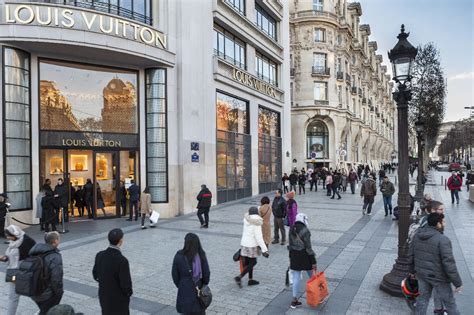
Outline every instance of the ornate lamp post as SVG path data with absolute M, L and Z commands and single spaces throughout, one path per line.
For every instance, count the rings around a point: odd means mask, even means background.
M 398 118 L 398 151 L 399 159 L 398 176 L 399 180 L 398 195 L 399 219 L 398 248 L 398 256 L 391 272 L 385 275 L 380 285 L 380 289 L 394 296 L 402 296 L 401 287 L 401 281 L 408 273 L 408 248 L 406 241 L 408 234 L 410 211 L 409 172 L 408 139 L 408 103 L 411 98 L 411 93 L 410 86 L 412 65 L 417 54 L 417 49 L 410 44 L 407 39 L 409 34 L 405 32 L 404 24 L 401 27 L 401 33 L 397 36 L 398 42 L 388 55 L 393 67 L 394 80 L 397 84 L 398 90 L 392 94 L 397 104 Z
M 415 197 L 416 200 L 420 201 L 423 197 L 424 187 L 423 180 L 423 176 L 424 165 L 423 161 L 424 141 L 424 122 L 419 119 L 415 122 L 415 129 L 417 134 L 418 154 L 418 168 L 417 185 L 417 189 Z

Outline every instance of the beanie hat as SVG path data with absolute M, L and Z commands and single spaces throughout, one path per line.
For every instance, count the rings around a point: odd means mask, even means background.
M 249 215 L 258 215 L 258 208 L 256 207 L 250 207 L 248 211 Z

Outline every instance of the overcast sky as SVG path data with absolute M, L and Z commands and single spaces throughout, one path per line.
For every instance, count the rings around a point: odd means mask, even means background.
M 361 24 L 370 24 L 371 30 L 370 40 L 378 42 L 378 54 L 383 54 L 384 62 L 390 67 L 387 53 L 396 43 L 401 24 L 405 24 L 406 31 L 410 33 L 409 41 L 415 46 L 433 41 L 440 51 L 442 66 L 448 81 L 447 107 L 445 121 L 457 120 L 469 116 L 469 111 L 464 109 L 465 106 L 474 106 L 474 53 L 473 49 L 474 35 L 474 0 L 360 0 L 362 11 Z

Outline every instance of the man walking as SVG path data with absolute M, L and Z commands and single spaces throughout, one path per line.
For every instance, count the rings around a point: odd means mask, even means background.
M 295 191 L 296 193 L 296 186 L 298 182 L 297 170 L 295 170 L 290 174 L 289 178 L 290 184 L 290 191 Z
M 302 190 L 304 195 L 305 193 L 305 185 L 307 178 L 305 173 L 303 169 L 298 177 L 299 193 L 300 196 Z
M 130 197 L 129 202 L 129 211 L 130 211 L 129 215 L 129 219 L 126 220 L 128 221 L 132 221 L 133 216 L 136 222 L 138 219 L 138 211 L 140 196 L 140 189 L 138 185 L 136 185 L 135 181 L 131 179 L 131 184 L 128 189 Z
M 416 274 L 420 296 L 417 299 L 415 314 L 426 314 L 427 309 L 433 289 L 444 307 L 447 314 L 459 314 L 451 286 L 451 282 L 455 288 L 454 292 L 460 292 L 462 285 L 462 281 L 458 272 L 453 254 L 451 242 L 448 237 L 443 234 L 445 223 L 444 215 L 439 213 L 430 213 L 427 220 L 428 225 L 418 231 L 415 235 L 409 251 L 409 271 L 413 276 Z
M 101 309 L 103 315 L 126 315 L 130 314 L 129 308 L 130 298 L 133 294 L 131 278 L 128 259 L 122 255 L 121 250 L 124 235 L 121 229 L 116 228 L 111 230 L 108 235 L 109 247 L 105 250 L 98 253 L 95 258 L 95 262 L 92 273 L 94 278 L 99 284 L 99 288 L 98 292 Z
M 453 205 L 456 197 L 456 201 L 458 205 L 459 203 L 459 190 L 461 189 L 462 183 L 461 177 L 454 172 L 452 172 L 452 176 L 448 178 L 447 186 L 451 193 L 451 197 L 452 203 Z
M 355 173 L 353 169 L 351 169 L 348 176 L 348 180 L 350 185 L 351 193 L 354 194 L 355 194 L 355 189 L 356 183 L 358 179 L 358 177 L 356 173 Z
M 32 256 L 41 256 L 45 270 L 44 271 L 46 288 L 40 295 L 32 297 L 33 301 L 35 301 L 40 310 L 40 315 L 43 315 L 47 313 L 49 309 L 60 303 L 64 291 L 63 288 L 63 270 L 62 257 L 59 251 L 58 247 L 60 243 L 60 236 L 58 232 L 54 231 L 45 234 L 45 243 L 38 243 L 30 250 L 29 255 Z
M 395 192 L 395 188 L 393 184 L 389 179 L 388 176 L 384 176 L 383 180 L 380 187 L 380 191 L 382 192 L 384 207 L 386 217 L 388 214 L 388 210 L 390 213 L 391 216 L 392 214 L 392 197 Z
M 341 176 L 339 172 L 334 172 L 334 174 L 332 178 L 332 194 L 333 192 L 331 199 L 334 199 L 336 194 L 338 195 L 338 200 L 342 198 L 341 197 L 339 193 L 339 189 L 341 184 Z
M 201 185 L 201 190 L 199 193 L 197 197 L 198 203 L 197 207 L 198 211 L 197 210 L 197 215 L 201 224 L 201 228 L 208 228 L 209 220 L 209 212 L 212 202 L 212 194 L 205 184 Z M 203 216 L 204 214 L 204 218 L 203 220 Z
M 367 215 L 371 215 L 372 204 L 374 203 L 374 200 L 377 190 L 376 184 L 374 179 L 374 175 L 369 175 L 369 177 L 364 181 L 362 185 L 360 194 L 364 201 L 364 202 L 362 211 L 364 216 L 365 215 L 367 210 Z
M 317 192 L 317 188 L 318 174 L 319 170 L 316 170 L 312 172 L 310 176 L 311 180 L 310 181 L 310 191 L 314 190 L 313 189 L 313 185 L 315 188 L 315 192 Z
M 284 245 L 286 242 L 286 234 L 284 225 L 283 221 L 286 215 L 286 202 L 282 194 L 282 190 L 278 189 L 275 194 L 275 197 L 272 203 L 272 211 L 274 218 L 274 239 L 271 244 L 279 244 L 279 231 L 281 234 L 281 245 Z

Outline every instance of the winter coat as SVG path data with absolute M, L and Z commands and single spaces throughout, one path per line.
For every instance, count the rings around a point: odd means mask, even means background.
M 347 179 L 348 179 L 347 175 L 343 174 L 341 177 L 342 181 L 341 179 L 341 184 L 343 187 L 347 187 L 347 181 L 348 183 Z
M 263 219 L 262 231 L 265 244 L 270 244 L 271 240 L 271 224 L 270 219 L 272 214 L 272 210 L 270 205 L 269 204 L 265 204 L 259 207 L 259 214 Z
M 341 184 L 341 176 L 337 174 L 332 177 L 332 188 L 339 188 L 339 187 Z
M 68 207 L 69 194 L 68 191 L 68 185 L 65 183 L 60 184 L 62 185 L 56 185 L 54 191 L 54 195 L 58 195 L 56 203 L 57 207 L 64 207 L 64 208 Z
M 298 180 L 298 176 L 295 174 L 290 174 L 289 177 L 290 184 L 295 185 L 297 184 Z
M 297 204 L 295 200 L 293 199 L 289 199 L 286 204 L 286 212 L 288 219 L 288 223 L 290 227 L 294 225 L 296 218 L 297 212 Z
M 88 203 L 92 203 L 93 191 L 93 185 L 91 182 L 87 182 L 84 186 L 83 188 L 84 192 L 83 194 L 85 203 L 86 205 L 90 206 L 92 205 Z
M 192 262 L 188 262 L 188 260 L 181 250 L 175 254 L 172 267 L 172 276 L 174 284 L 178 289 L 176 305 L 176 309 L 178 313 L 184 313 L 188 314 L 205 312 L 198 299 L 194 281 L 192 277 Z M 201 261 L 202 277 L 198 284 L 200 288 L 204 285 L 208 285 L 210 280 L 210 270 L 206 256 L 200 256 Z
M 142 193 L 140 199 L 140 213 L 145 215 L 150 213 L 152 211 L 151 206 L 151 194 L 147 193 Z
M 28 257 L 29 252 L 36 243 L 34 240 L 23 232 L 23 235 L 15 241 L 10 241 L 9 245 L 5 253 L 5 256 L 8 257 L 8 264 L 7 269 L 18 269 L 21 261 Z
M 434 285 L 441 282 L 451 283 L 456 287 L 462 286 L 462 281 L 458 272 L 453 254 L 451 242 L 449 238 L 433 227 L 428 226 L 419 229 L 415 235 L 410 247 L 409 254 L 409 271 L 416 274 L 416 276 Z
M 99 285 L 98 294 L 103 315 L 126 315 L 130 314 L 129 309 L 130 298 L 133 294 L 131 277 L 130 274 L 129 263 L 126 257 L 124 257 L 119 249 L 114 247 L 110 247 L 105 250 L 98 253 L 95 258 L 95 263 L 92 272 L 94 280 L 98 281 Z
M 48 276 L 46 280 L 47 288 L 38 296 L 33 297 L 32 299 L 37 302 L 45 301 L 53 297 L 61 298 L 64 292 L 63 287 L 63 266 L 61 254 L 60 254 L 58 249 L 55 248 L 51 245 L 43 243 L 39 243 L 34 245 L 29 252 L 29 256 L 35 256 L 42 255 L 43 257 L 44 265 L 46 269 L 46 273 Z
M 327 175 L 325 182 L 326 185 L 332 185 L 333 181 L 333 179 L 332 175 Z
M 196 198 L 197 198 L 198 202 L 197 209 L 201 209 L 208 208 L 211 206 L 212 200 L 212 194 L 208 188 L 206 188 L 201 190 Z
M 392 182 L 388 181 L 389 182 L 382 182 L 380 186 L 380 191 L 382 192 L 383 196 L 392 196 L 395 192 L 395 188 Z
M 348 178 L 348 182 L 351 183 L 356 182 L 358 178 L 356 173 L 354 172 L 350 172 Z
M 140 190 L 139 186 L 134 183 L 133 184 L 132 183 L 128 189 L 130 196 L 130 202 L 138 202 L 140 198 Z
M 264 240 L 262 231 L 263 219 L 258 215 L 249 215 L 247 212 L 243 220 L 243 229 L 241 241 L 240 246 L 251 248 L 255 247 L 260 246 L 262 252 L 267 252 L 268 250 Z
M 307 178 L 305 174 L 300 174 L 298 177 L 298 184 L 300 185 L 304 185 L 306 182 Z
M 43 221 L 47 224 L 55 224 L 57 220 L 56 218 L 55 201 L 51 188 L 44 190 L 45 194 L 42 199 L 41 201 L 42 213 L 42 217 Z
M 75 207 L 79 207 L 80 208 L 84 207 L 85 204 L 84 199 L 84 189 L 79 189 L 75 192 L 74 197 L 75 203 Z
M 363 196 L 375 196 L 377 192 L 377 189 L 375 181 L 371 178 L 366 178 L 368 179 L 364 181 L 362 185 L 360 195 Z
M 453 180 L 453 176 L 450 176 L 447 182 L 448 189 L 451 190 L 460 190 L 462 186 L 462 180 L 460 176 L 458 175 L 453 175 L 456 176 L 458 179 L 459 185 L 454 185 Z
M 36 209 L 36 218 L 41 219 L 43 218 L 43 209 L 41 203 L 42 199 L 44 196 L 45 195 L 44 192 L 40 191 L 37 195 L 35 199 L 37 211 Z
M 283 196 L 279 196 L 281 197 L 275 197 L 272 203 L 272 212 L 275 218 L 284 218 L 286 215 L 286 201 Z
M 311 270 L 313 265 L 316 264 L 316 257 L 311 245 L 311 234 L 308 228 L 304 224 L 300 222 L 296 222 L 294 226 L 289 233 L 289 245 L 290 269 L 298 271 L 305 270 Z

